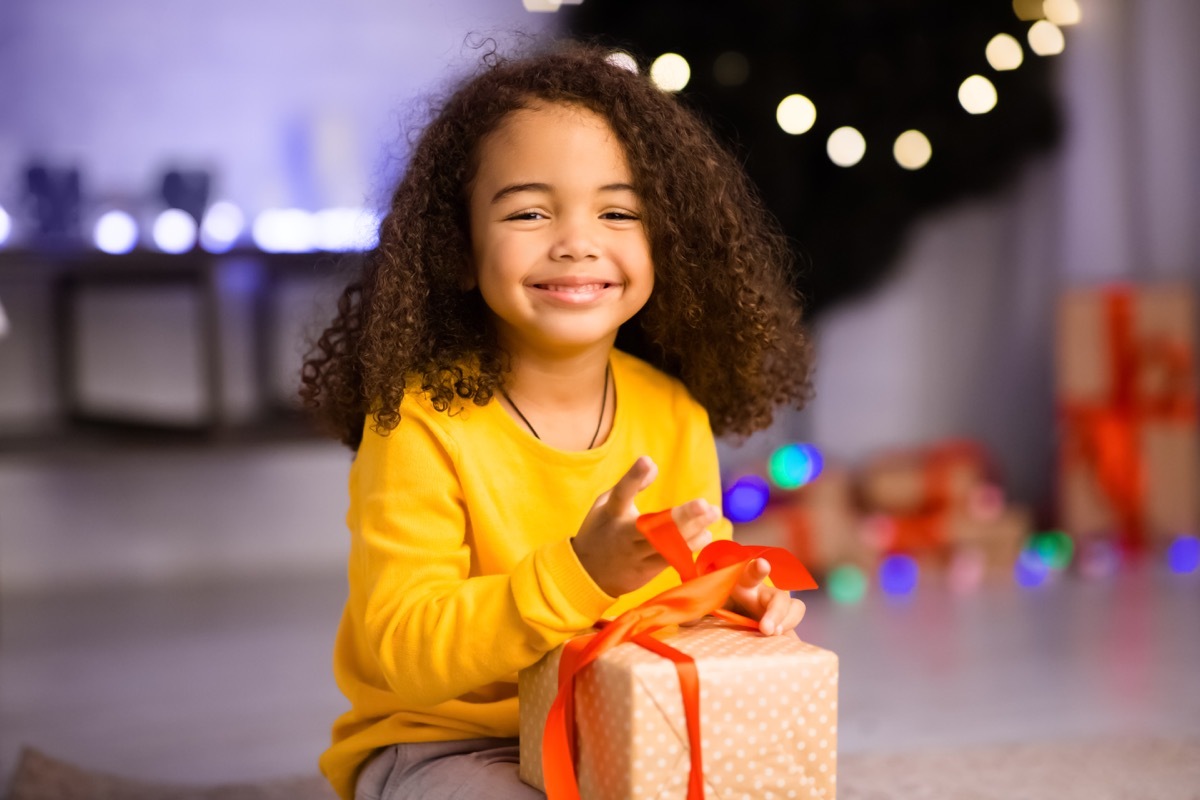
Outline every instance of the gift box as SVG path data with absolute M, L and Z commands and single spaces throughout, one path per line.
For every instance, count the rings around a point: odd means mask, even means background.
M 1075 536 L 1118 534 L 1127 545 L 1139 547 L 1197 529 L 1200 476 L 1194 350 L 1196 332 L 1194 297 L 1181 286 L 1110 287 L 1068 291 L 1060 300 L 1057 339 L 1057 392 L 1060 411 L 1058 496 L 1061 524 Z
M 791 634 L 767 636 L 707 617 L 697 625 L 678 628 L 664 641 L 695 659 L 698 681 L 704 798 L 820 798 L 832 800 L 836 793 L 836 763 L 838 662 L 836 654 L 804 642 Z M 606 652 L 575 677 L 576 763 L 580 796 L 589 800 L 684 800 L 687 796 L 691 756 L 679 678 L 674 663 L 630 641 Z M 557 692 L 561 647 L 520 673 L 520 775 L 524 781 L 544 791 L 542 742 L 547 715 Z
M 875 555 L 859 535 L 859 518 L 854 503 L 852 482 L 848 473 L 843 469 L 827 467 L 818 478 L 793 493 L 783 502 L 768 506 L 761 516 L 750 522 L 737 524 L 734 529 L 734 539 L 742 544 L 782 547 L 792 552 L 808 567 L 818 573 L 825 572 L 841 564 L 854 563 L 865 569 L 870 569 Z
M 989 468 L 983 449 L 971 441 L 949 440 L 928 448 L 896 451 L 881 454 L 864 464 L 858 475 L 858 491 L 862 507 L 871 512 L 909 515 L 933 512 L 968 502 L 972 492 L 986 484 Z

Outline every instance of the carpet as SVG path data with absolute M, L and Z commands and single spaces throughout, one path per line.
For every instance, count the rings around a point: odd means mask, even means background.
M 1181 740 L 1131 737 L 1032 744 L 1017 744 L 891 754 L 851 754 L 840 757 L 838 800 L 1200 800 L 1200 739 Z M 334 796 L 323 779 L 315 775 L 242 784 L 198 786 L 162 785 L 83 769 L 28 748 L 22 754 L 9 789 L 8 800 L 296 800 L 331 800 Z

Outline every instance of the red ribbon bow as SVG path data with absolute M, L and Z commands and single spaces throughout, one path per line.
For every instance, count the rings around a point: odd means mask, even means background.
M 548 800 L 580 800 L 575 761 L 574 679 L 579 672 L 609 649 L 629 640 L 675 662 L 680 682 L 691 757 L 688 800 L 703 800 L 703 777 L 699 713 L 699 681 L 694 659 L 653 637 L 652 633 L 671 625 L 687 622 L 710 614 L 755 629 L 758 623 L 722 608 L 749 562 L 759 557 L 771 564 L 770 577 L 777 588 L 792 590 L 816 589 L 817 585 L 805 567 L 788 551 L 778 547 L 746 546 L 727 540 L 714 541 L 701 550 L 695 561 L 668 510 L 639 516 L 637 527 L 684 581 L 603 625 L 598 633 L 578 637 L 565 644 L 559 667 L 558 691 L 546 721 L 542 746 L 545 784 Z
M 1186 342 L 1162 337 L 1139 339 L 1135 334 L 1134 295 L 1130 287 L 1112 287 L 1104 295 L 1106 325 L 1108 336 L 1108 364 L 1112 375 L 1109 396 L 1100 402 L 1069 401 L 1063 404 L 1064 444 L 1062 456 L 1067 465 L 1081 460 L 1093 470 L 1099 486 L 1111 504 L 1125 543 L 1135 549 L 1145 544 L 1146 469 L 1139 441 L 1142 424 L 1151 419 L 1194 423 L 1198 412 L 1191 374 L 1192 354 Z M 1147 375 L 1160 378 L 1157 386 L 1147 388 L 1142 382 Z

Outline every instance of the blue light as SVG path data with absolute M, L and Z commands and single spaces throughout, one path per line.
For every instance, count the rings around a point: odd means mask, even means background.
M 724 493 L 723 504 L 725 513 L 731 522 L 738 523 L 750 522 L 762 514 L 769 498 L 769 486 L 764 479 L 756 475 L 749 475 L 738 478 Z
M 1179 536 L 1173 541 L 1168 550 L 1168 563 L 1171 570 L 1178 574 L 1190 574 L 1200 570 L 1200 539 L 1194 536 Z
M 1034 550 L 1029 547 L 1021 551 L 1014 566 L 1014 577 L 1019 585 L 1025 588 L 1034 588 L 1044 584 L 1051 571 L 1050 567 L 1042 557 Z
M 193 248 L 197 239 L 197 225 L 195 220 L 189 213 L 177 208 L 169 208 L 160 213 L 155 220 L 152 230 L 152 237 L 156 246 L 165 253 L 174 254 L 185 253 Z
M 211 253 L 224 253 L 232 249 L 243 232 L 245 225 L 244 215 L 238 207 L 227 201 L 218 201 L 211 206 L 203 217 L 200 230 L 200 241 L 203 248 Z
M 8 239 L 12 229 L 11 218 L 4 208 L 0 206 L 0 246 L 5 245 Z
M 905 596 L 913 593 L 918 583 L 919 575 L 919 569 L 915 559 L 906 555 L 899 554 L 886 557 L 881 563 L 879 569 L 879 579 L 881 587 L 885 593 L 894 596 Z

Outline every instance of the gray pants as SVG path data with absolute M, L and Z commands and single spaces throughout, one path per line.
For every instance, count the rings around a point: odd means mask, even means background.
M 456 741 L 400 744 L 382 749 L 371 758 L 360 773 L 356 786 L 355 800 L 543 800 L 546 795 L 518 779 L 518 739 L 482 738 Z

